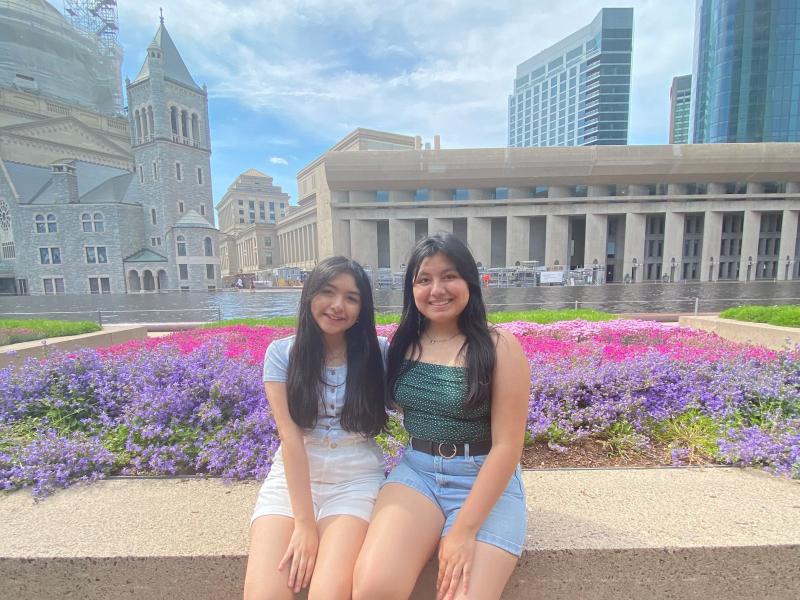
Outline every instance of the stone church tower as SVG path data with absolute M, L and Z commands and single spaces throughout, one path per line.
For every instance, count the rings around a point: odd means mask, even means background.
M 214 226 L 210 168 L 211 151 L 207 89 L 196 84 L 165 27 L 163 17 L 156 34 L 148 47 L 146 58 L 135 80 L 126 80 L 130 137 L 135 167 L 135 177 L 142 192 L 145 248 L 124 260 L 129 291 L 135 291 L 138 283 L 143 289 L 153 289 L 139 275 L 158 273 L 157 289 L 208 290 L 220 285 L 218 233 Z

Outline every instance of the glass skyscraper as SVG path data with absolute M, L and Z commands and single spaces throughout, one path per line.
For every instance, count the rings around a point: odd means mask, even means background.
M 800 2 L 796 0 L 697 0 L 692 103 L 692 141 L 696 143 L 735 142 L 767 142 L 800 141 Z
M 686 75 L 673 78 L 670 90 L 670 119 L 669 144 L 684 144 L 688 143 L 689 137 L 689 131 L 691 96 L 691 75 Z
M 547 146 L 618 145 L 627 143 L 628 129 L 633 25 L 633 8 L 603 8 L 590 24 L 517 66 L 514 90 L 508 99 L 509 147 Z

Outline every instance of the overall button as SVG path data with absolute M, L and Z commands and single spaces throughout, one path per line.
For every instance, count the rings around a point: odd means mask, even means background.
M 330 446 L 332 449 L 337 447 L 337 443 L 335 442 L 331 442 Z

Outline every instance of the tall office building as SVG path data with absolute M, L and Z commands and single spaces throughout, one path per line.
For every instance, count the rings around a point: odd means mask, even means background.
M 591 23 L 547 49 L 518 65 L 513 91 L 508 100 L 509 130 L 508 145 L 513 147 L 550 146 L 616 145 L 627 144 L 628 130 L 633 25 L 633 8 L 603 8 Z
M 698 0 L 696 11 L 693 90 L 692 97 L 692 141 L 696 143 L 740 142 L 783 142 L 800 140 L 800 60 L 797 53 L 800 48 L 800 4 L 795 0 Z
M 670 111 L 669 144 L 686 144 L 689 140 L 689 131 L 691 96 L 691 81 L 692 77 L 691 74 L 673 78 L 670 90 Z

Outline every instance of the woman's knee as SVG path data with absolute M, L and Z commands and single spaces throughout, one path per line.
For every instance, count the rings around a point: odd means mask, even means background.
M 404 594 L 402 582 L 398 582 L 396 578 L 390 573 L 379 570 L 370 570 L 369 574 L 357 569 L 354 575 L 352 594 L 352 600 L 389 600 L 407 598 L 409 594 Z

